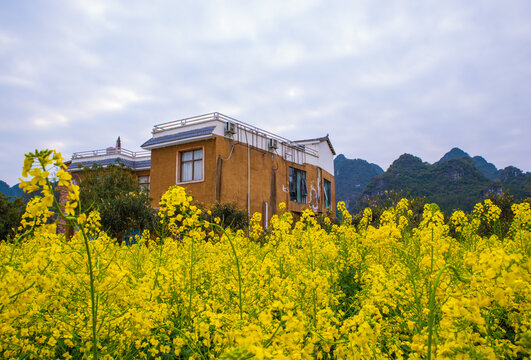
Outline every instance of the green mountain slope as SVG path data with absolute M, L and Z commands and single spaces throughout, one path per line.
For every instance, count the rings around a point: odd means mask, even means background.
M 7 196 L 11 196 L 10 193 L 11 193 L 11 189 L 9 185 L 3 181 L 0 180 L 0 192 Z
M 458 148 L 453 148 L 440 159 L 436 164 L 446 161 L 454 159 L 467 158 L 471 159 L 475 167 L 486 177 L 491 180 L 497 180 L 499 177 L 499 172 L 495 165 L 486 161 L 483 157 L 477 156 L 471 157 L 469 154 Z
M 474 165 L 470 158 L 456 158 L 440 162 L 433 165 L 424 162 L 419 158 L 408 154 L 404 154 L 392 164 L 386 172 L 372 179 L 363 192 L 361 196 L 372 196 L 381 194 L 385 191 L 409 191 L 412 197 L 425 197 L 431 202 L 436 202 L 442 209 L 449 210 L 456 208 L 470 210 L 486 189 L 491 185 L 491 181 L 482 174 Z
M 504 169 L 499 171 L 499 175 L 501 186 L 506 190 L 510 192 L 515 198 L 515 200 L 522 200 L 526 198 L 531 197 L 531 173 L 524 173 L 519 169 L 513 166 L 509 166 Z
M 24 196 L 24 194 L 22 190 L 18 187 L 18 184 L 11 187 L 5 182 L 1 180 L 0 181 L 0 192 L 9 197 L 20 197 Z
M 358 199 L 364 189 L 373 177 L 383 173 L 383 170 L 378 165 L 370 163 L 361 159 L 347 159 L 342 153 L 334 159 L 334 171 L 335 181 L 336 201 L 344 201 L 349 208 L 358 201 Z
M 411 197 L 426 197 L 428 201 L 437 203 L 443 210 L 450 211 L 454 209 L 471 210 L 476 203 L 481 201 L 490 194 L 499 194 L 503 191 L 509 191 L 514 197 L 517 202 L 531 196 L 531 173 L 524 173 L 513 166 L 500 171 L 496 170 L 496 180 L 494 180 L 491 164 L 480 157 L 472 158 L 459 149 L 453 149 L 438 162 L 432 165 L 424 162 L 419 158 L 409 154 L 402 155 L 392 164 L 386 172 L 373 178 L 362 192 L 361 197 L 368 197 L 382 194 L 386 191 L 408 192 Z M 482 168 L 478 164 L 487 165 Z M 486 176 L 485 172 L 491 175 Z
M 500 179 L 499 178 L 500 176 L 499 171 L 496 167 L 496 166 L 491 163 L 488 163 L 483 157 L 479 156 L 474 156 L 472 159 L 473 162 L 475 167 L 484 175 L 488 178 L 492 180 Z

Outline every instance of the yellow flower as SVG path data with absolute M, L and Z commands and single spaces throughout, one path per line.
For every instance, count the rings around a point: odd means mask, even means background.
M 29 154 L 26 172 L 35 175 L 22 186 L 40 188 L 42 196 L 29 201 L 22 219 L 23 229 L 33 228 L 33 233 L 15 242 L 0 241 L 2 285 L 0 289 L 2 312 L 0 353 L 4 357 L 71 358 L 74 353 L 92 354 L 90 283 L 94 288 L 98 313 L 99 354 L 102 359 L 135 357 L 148 359 L 168 356 L 198 358 L 327 358 L 356 359 L 373 358 L 426 359 L 429 349 L 434 358 L 525 358 L 529 334 L 530 283 L 529 240 L 531 213 L 528 203 L 513 204 L 514 220 L 505 238 L 481 236 L 480 225 L 497 220 L 498 209 L 487 200 L 477 208 L 476 215 L 457 211 L 447 220 L 435 204 L 426 205 L 421 225 L 412 229 L 409 203 L 404 200 L 381 213 L 379 224 L 372 224 L 372 210 L 365 209 L 358 228 L 349 221 L 345 204 L 338 204 L 338 211 L 346 212 L 343 223 L 324 229 L 319 226 L 312 211 L 305 210 L 296 223 L 288 210 L 272 215 L 269 228 L 264 234 L 259 213 L 253 214 L 248 236 L 247 229 L 216 235 L 212 223 L 202 220 L 197 206 L 183 188 L 173 187 L 162 197 L 159 214 L 167 227 L 158 240 L 145 230 L 133 245 L 118 245 L 102 231 L 98 212 L 79 213 L 79 189 L 72 184 L 63 167 L 56 174 L 70 193 L 64 210 L 72 215 L 82 230 L 68 239 L 55 232 L 49 205 L 56 206 L 46 175 L 46 166 L 61 162 L 59 153 L 46 151 Z M 427 342 L 430 331 L 432 335 L 431 350 Z M 82 233 L 88 234 L 91 240 L 85 242 Z M 89 263 L 94 281 L 90 282 Z M 88 262 L 87 247 L 93 262 Z M 32 171 L 34 164 L 42 171 Z
M 86 222 L 87 218 L 87 216 L 83 213 L 79 215 L 77 219 L 77 223 L 80 225 L 82 225 Z

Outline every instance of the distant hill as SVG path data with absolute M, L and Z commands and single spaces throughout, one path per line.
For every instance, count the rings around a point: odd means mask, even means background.
M 436 164 L 446 161 L 454 159 L 467 158 L 471 159 L 475 167 L 486 177 L 491 180 L 498 180 L 500 175 L 499 171 L 494 164 L 487 162 L 484 158 L 480 156 L 476 156 L 472 157 L 469 154 L 458 148 L 453 148 L 440 159 Z
M 11 189 L 9 185 L 3 181 L 0 180 L 0 192 L 7 196 L 11 196 L 10 193 L 11 193 Z
M 457 208 L 465 210 L 471 210 L 476 202 L 481 199 L 483 195 L 493 182 L 483 175 L 474 165 L 473 161 L 469 158 L 454 158 L 431 165 L 427 163 L 423 163 L 421 159 L 408 154 L 404 154 L 392 164 L 386 172 L 372 179 L 363 192 L 361 196 L 371 196 L 381 194 L 386 190 L 409 191 L 412 197 L 425 197 L 431 202 L 437 203 L 442 209 L 449 210 Z
M 1 180 L 0 181 L 0 192 L 9 197 L 22 197 L 24 196 L 24 192 L 18 186 L 18 184 L 11 187 L 5 182 Z
M 531 173 L 525 173 L 521 170 L 513 166 L 509 166 L 504 169 L 499 171 L 499 181 L 504 189 L 510 192 L 514 196 L 516 200 L 522 200 L 526 198 L 531 197 Z
M 444 210 L 449 211 L 456 209 L 471 210 L 475 204 L 490 194 L 500 194 L 504 191 L 510 192 L 518 202 L 531 196 L 531 173 L 525 173 L 521 170 L 512 166 L 499 170 L 481 156 L 472 157 L 459 148 L 453 148 L 434 164 L 430 164 L 411 154 L 402 154 L 384 173 L 380 167 L 360 159 L 350 160 L 339 154 L 334 163 L 335 167 L 336 201 L 346 201 L 348 209 L 354 212 L 360 211 L 363 206 L 361 202 L 362 198 L 378 195 L 390 190 L 406 193 L 413 197 L 426 197 L 428 201 L 437 203 Z
M 411 196 L 427 197 L 428 201 L 437 203 L 444 210 L 449 211 L 454 209 L 471 210 L 475 204 L 490 194 L 499 194 L 505 190 L 510 192 L 517 202 L 531 196 L 531 175 L 511 166 L 499 171 L 495 166 L 479 156 L 472 158 L 466 153 L 458 148 L 454 148 L 433 165 L 424 162 L 419 158 L 409 154 L 403 154 L 392 164 L 386 172 L 373 178 L 362 192 L 361 197 L 368 197 L 381 194 L 386 190 L 409 191 Z
M 361 159 L 347 159 L 342 153 L 334 159 L 334 170 L 335 182 L 336 200 L 345 202 L 348 208 L 349 208 L 358 201 L 360 195 L 372 178 L 383 173 L 383 169 L 377 165 L 373 164 Z

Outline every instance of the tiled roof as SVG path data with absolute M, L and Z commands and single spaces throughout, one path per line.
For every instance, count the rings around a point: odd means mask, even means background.
M 104 166 L 112 164 L 118 165 L 121 164 L 132 169 L 150 168 L 151 160 L 134 161 L 116 157 L 116 158 L 105 159 L 99 160 L 84 160 L 77 162 L 72 162 L 68 167 L 69 169 L 74 170 L 81 167 L 91 167 L 94 165 L 99 165 Z
M 155 145 L 174 141 L 179 140 L 201 136 L 207 135 L 211 135 L 216 126 L 210 126 L 208 127 L 200 128 L 169 135 L 157 137 L 152 138 L 146 141 L 141 147 L 143 148 L 147 146 Z
M 336 153 L 333 147 L 329 138 L 329 137 L 328 133 L 326 136 L 312 139 L 308 139 L 300 140 L 295 141 L 295 143 L 309 142 L 319 142 L 326 141 L 328 144 L 331 151 L 333 155 L 336 155 Z

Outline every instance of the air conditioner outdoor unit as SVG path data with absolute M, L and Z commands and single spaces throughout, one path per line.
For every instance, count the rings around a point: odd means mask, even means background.
M 274 139 L 269 139 L 269 150 L 274 150 L 278 149 L 278 140 Z
M 229 122 L 228 121 L 225 125 L 225 135 L 234 135 L 236 132 L 236 124 Z

